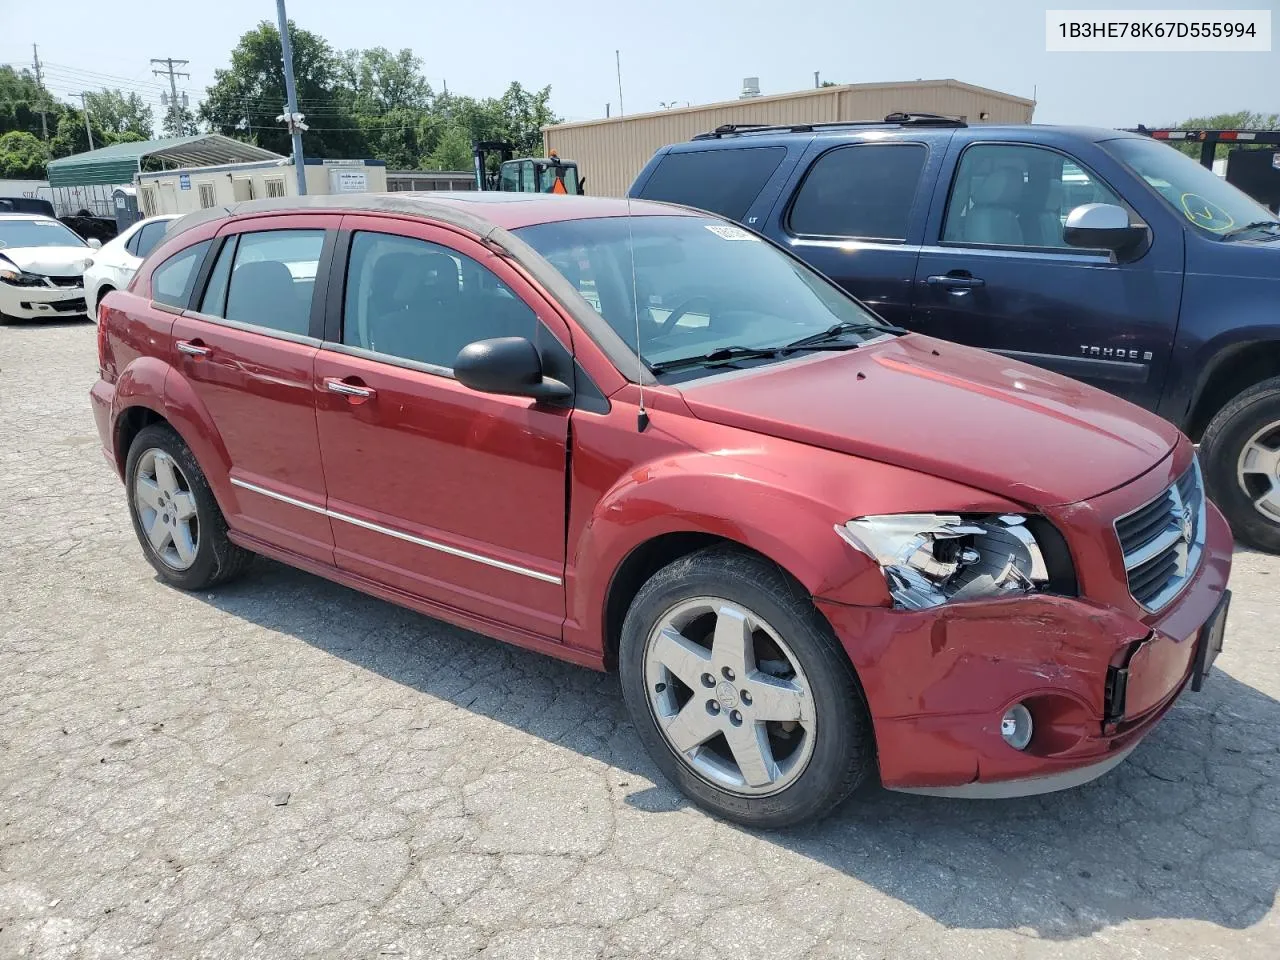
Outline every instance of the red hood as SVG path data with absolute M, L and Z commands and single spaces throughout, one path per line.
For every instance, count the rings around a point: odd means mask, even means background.
M 1146 472 L 1170 453 L 1180 438 L 1175 426 L 1103 391 L 1029 365 L 993 354 L 915 334 L 840 353 L 833 353 L 683 384 L 680 389 L 693 413 L 699 418 L 921 471 L 1036 507 L 1076 502 L 1107 492 Z

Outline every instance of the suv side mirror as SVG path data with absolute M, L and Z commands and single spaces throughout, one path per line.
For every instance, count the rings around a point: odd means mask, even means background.
M 102 241 L 98 238 L 89 238 L 87 243 L 90 248 L 96 250 L 101 249 L 102 245 Z
M 1107 250 L 1115 254 L 1135 251 L 1147 241 L 1148 229 L 1145 225 L 1130 225 L 1128 212 L 1118 205 L 1102 203 L 1090 203 L 1076 207 L 1069 213 L 1064 228 L 1064 241 L 1072 247 Z
M 476 341 L 463 347 L 453 365 L 455 378 L 465 386 L 478 392 L 529 397 L 539 401 L 552 403 L 567 400 L 572 396 L 572 390 L 564 383 L 544 376 L 541 357 L 531 341 L 522 337 L 504 337 Z

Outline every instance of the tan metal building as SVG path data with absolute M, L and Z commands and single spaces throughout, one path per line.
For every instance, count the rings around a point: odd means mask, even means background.
M 733 101 L 597 120 L 561 124 L 543 127 L 544 150 L 578 162 L 588 195 L 622 196 L 657 149 L 729 123 L 785 124 L 880 119 L 893 112 L 930 113 L 964 117 L 971 123 L 1029 123 L 1032 117 L 1035 101 L 950 79 L 889 83 L 856 84 L 819 88 L 771 96 L 755 96 Z

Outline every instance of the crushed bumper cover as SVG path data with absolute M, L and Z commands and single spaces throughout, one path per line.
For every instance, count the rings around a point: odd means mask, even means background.
M 945 605 L 920 612 L 850 606 L 819 599 L 818 605 L 835 630 L 859 674 L 873 721 L 882 783 L 887 788 L 947 796 L 1001 797 L 1035 794 L 1072 787 L 1102 775 L 1122 761 L 1168 710 L 1191 680 L 1200 628 L 1211 618 L 1226 588 L 1233 544 L 1226 523 L 1215 508 L 1209 508 L 1206 546 L 1198 571 L 1181 595 L 1155 618 L 1081 599 L 1045 595 Z M 1031 708 L 1037 731 L 1028 749 L 1020 752 L 1003 742 L 999 720 L 1010 706 L 1021 701 Z M 1123 668 L 1124 690 L 1116 691 L 1117 668 Z M 1123 712 L 1116 714 L 1117 692 L 1123 695 Z

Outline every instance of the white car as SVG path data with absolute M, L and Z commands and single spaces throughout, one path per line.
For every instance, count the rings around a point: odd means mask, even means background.
M 0 214 L 0 321 L 83 317 L 87 313 L 82 274 L 91 256 L 102 245 L 96 239 L 87 242 L 59 221 L 41 214 Z
M 94 255 L 84 273 L 84 286 L 90 317 L 96 321 L 97 309 L 107 292 L 126 287 L 144 259 L 161 241 L 170 222 L 176 218 L 175 214 L 141 220 L 107 243 Z

